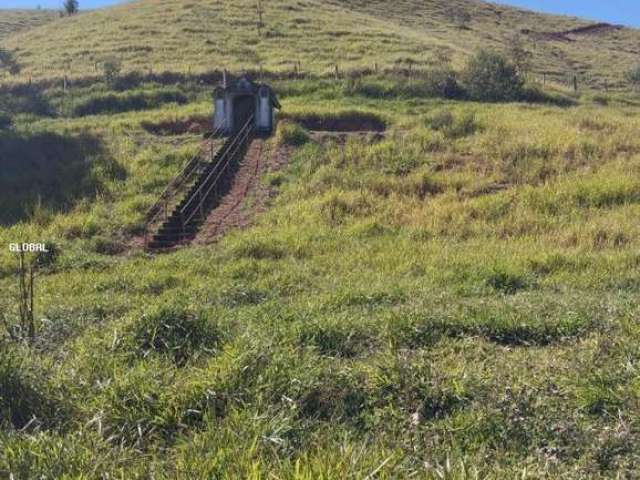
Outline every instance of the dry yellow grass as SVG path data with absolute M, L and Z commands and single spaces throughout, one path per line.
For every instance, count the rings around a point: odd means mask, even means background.
M 21 31 L 27 30 L 44 24 L 58 17 L 58 15 L 55 11 L 49 10 L 0 10 L 0 41 L 11 35 Z
M 105 56 L 115 55 L 122 60 L 125 70 L 158 71 L 205 71 L 215 69 L 254 69 L 260 65 L 271 70 L 292 70 L 299 60 L 304 71 L 329 72 L 336 62 L 343 68 L 386 66 L 415 63 L 418 67 L 440 62 L 447 57 L 458 66 L 469 53 L 480 47 L 503 49 L 519 34 L 525 47 L 533 52 L 533 70 L 538 74 L 546 72 L 557 81 L 580 75 L 581 81 L 602 85 L 621 85 L 624 73 L 637 58 L 640 33 L 632 28 L 569 36 L 570 41 L 541 40 L 538 36 L 521 32 L 559 32 L 585 26 L 588 22 L 571 18 L 539 14 L 477 1 L 401 0 L 397 2 L 349 0 L 275 0 L 263 3 L 263 27 L 258 31 L 258 11 L 253 0 L 196 0 L 185 2 L 166 0 L 142 0 L 51 22 L 41 27 L 23 31 L 5 40 L 4 45 L 14 52 L 23 69 L 22 76 L 47 77 L 63 75 L 80 76 L 95 73 Z M 455 12 L 467 12 L 469 21 L 459 20 L 465 16 Z

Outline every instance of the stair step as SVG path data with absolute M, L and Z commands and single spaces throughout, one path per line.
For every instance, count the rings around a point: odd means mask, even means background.
M 222 172 L 219 162 L 225 158 L 223 154 L 228 151 L 230 145 L 236 140 L 230 136 L 210 161 L 197 161 L 189 174 L 196 178 L 191 178 L 182 185 L 180 190 L 184 193 L 179 201 L 171 206 L 172 210 L 157 229 L 147 247 L 151 250 L 162 250 L 170 249 L 182 243 L 189 242 L 195 238 L 199 229 L 203 222 L 200 213 L 199 200 L 189 201 L 199 192 L 204 193 L 214 184 L 213 180 Z M 203 203 L 203 212 L 206 216 L 215 204 L 217 195 L 210 191 Z M 220 184 L 228 184 L 229 178 L 225 175 L 220 178 Z M 183 219 L 193 216 L 187 224 L 183 226 Z M 179 200 L 178 191 L 175 191 L 173 200 Z M 232 162 L 233 167 L 238 162 Z M 252 140 L 249 136 L 247 143 Z
M 191 234 L 197 234 L 197 227 L 189 227 L 184 229 L 180 228 L 181 229 L 169 228 L 160 228 L 157 233 L 164 235 L 171 235 L 176 236 L 184 234 L 186 235 Z
M 189 234 L 180 235 L 160 234 L 156 234 L 152 237 L 154 242 L 167 242 L 178 243 L 182 241 L 189 240 L 193 240 L 197 234 L 191 233 Z

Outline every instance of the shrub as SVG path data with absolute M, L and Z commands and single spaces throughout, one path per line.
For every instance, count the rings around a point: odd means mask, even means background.
M 470 98 L 479 101 L 513 101 L 521 98 L 524 82 L 519 75 L 515 66 L 498 53 L 482 50 L 469 60 L 463 72 L 463 80 Z

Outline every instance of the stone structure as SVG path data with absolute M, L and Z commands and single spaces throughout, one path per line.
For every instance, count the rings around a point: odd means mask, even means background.
M 243 127 L 247 120 L 253 116 L 253 121 L 256 131 L 261 134 L 269 134 L 273 131 L 274 125 L 275 109 L 280 109 L 280 105 L 272 88 L 264 83 L 256 83 L 244 75 L 228 83 L 225 78 L 222 86 L 215 89 L 214 94 L 215 101 L 214 128 L 228 135 L 234 134 Z

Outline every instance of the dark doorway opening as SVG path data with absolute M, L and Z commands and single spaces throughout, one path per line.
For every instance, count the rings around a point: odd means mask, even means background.
M 238 132 L 245 124 L 250 117 L 255 114 L 255 109 L 256 101 L 253 95 L 244 95 L 236 98 L 233 103 L 233 128 L 234 132 Z

